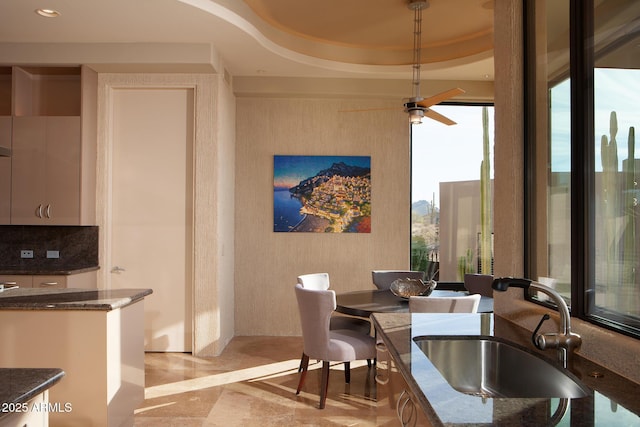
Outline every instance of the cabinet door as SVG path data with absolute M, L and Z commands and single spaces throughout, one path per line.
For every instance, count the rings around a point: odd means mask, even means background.
M 79 205 L 80 201 L 80 117 L 34 117 L 14 117 L 13 132 L 11 214 L 11 223 L 25 225 L 77 225 L 80 221 Z
M 95 271 L 73 274 L 66 276 L 66 287 L 69 288 L 92 289 L 97 289 L 97 272 Z
M 11 285 L 16 285 L 20 288 L 32 288 L 32 275 L 0 275 L 0 284 Z
M 46 117 L 14 117 L 13 128 L 12 169 L 11 223 L 24 225 L 35 224 L 42 224 L 42 220 L 38 215 L 38 208 L 40 205 L 40 217 L 42 210 L 42 201 L 44 197 L 44 188 L 45 170 L 44 163 L 45 159 Z
M 48 117 L 46 131 L 45 174 L 45 203 L 44 217 L 45 223 L 53 225 L 80 225 L 80 150 L 81 144 L 80 117 L 73 117 Z
M 0 224 L 6 225 L 10 223 L 11 189 L 11 157 L 0 157 Z M 0 147 L 11 148 L 11 132 L 12 119 L 10 116 L 4 117 L 0 117 Z

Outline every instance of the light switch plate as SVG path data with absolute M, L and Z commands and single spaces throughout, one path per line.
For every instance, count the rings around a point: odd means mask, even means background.
M 59 251 L 57 250 L 47 250 L 46 253 L 46 258 L 59 258 Z

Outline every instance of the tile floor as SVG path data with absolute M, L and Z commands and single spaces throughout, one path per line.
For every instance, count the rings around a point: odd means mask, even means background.
M 235 337 L 220 356 L 213 358 L 198 358 L 186 353 L 146 353 L 145 358 L 146 381 L 145 400 L 136 411 L 135 426 L 178 426 L 182 427 L 199 426 L 261 426 L 398 426 L 394 400 L 390 403 L 386 386 L 377 385 L 374 380 L 374 369 L 369 370 L 365 361 L 352 363 L 351 384 L 345 384 L 342 364 L 332 364 L 326 409 L 318 410 L 320 363 L 310 363 L 305 385 L 300 395 L 296 396 L 295 392 L 298 382 L 298 368 L 303 339 L 296 337 Z

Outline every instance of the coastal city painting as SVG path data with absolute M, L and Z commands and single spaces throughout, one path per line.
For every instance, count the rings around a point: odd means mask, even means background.
M 307 156 L 275 155 L 274 160 L 274 232 L 365 233 L 371 233 L 371 181 L 370 156 Z

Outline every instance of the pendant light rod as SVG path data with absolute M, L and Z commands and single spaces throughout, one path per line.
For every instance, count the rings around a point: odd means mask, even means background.
M 420 83 L 421 61 L 421 45 L 422 23 L 422 10 L 428 8 L 429 4 L 427 0 L 408 0 L 408 8 L 414 11 L 414 23 L 413 56 L 413 66 L 412 64 L 413 72 L 412 78 L 413 92 L 413 97 L 416 101 L 422 99 L 420 95 Z

